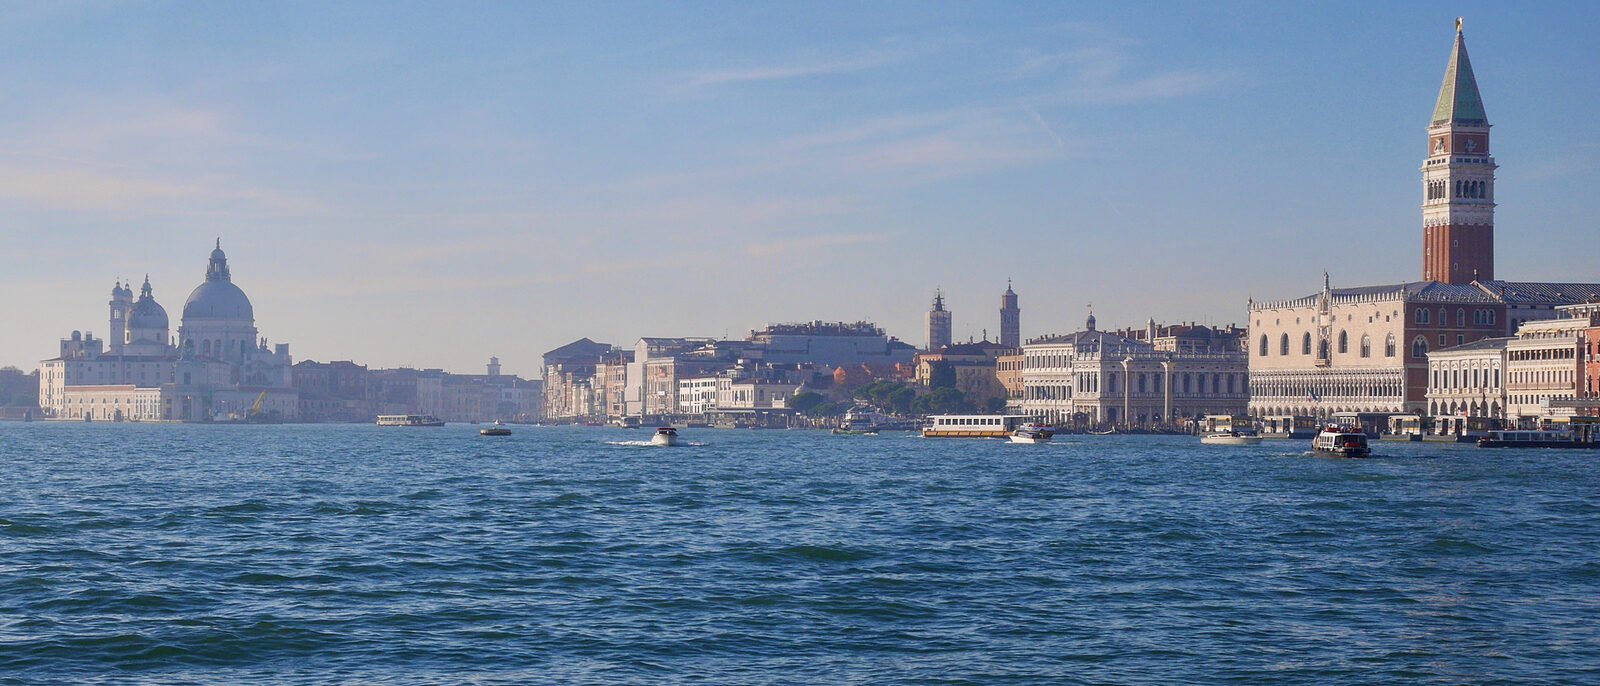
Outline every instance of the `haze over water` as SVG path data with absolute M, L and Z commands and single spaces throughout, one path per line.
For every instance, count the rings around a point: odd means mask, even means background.
M 1256 448 L 1211 448 L 1182 437 L 1066 437 L 1050 446 L 911 438 L 909 434 L 840 438 L 812 432 L 685 430 L 700 447 L 665 449 L 612 445 L 646 435 L 617 429 L 521 428 L 508 439 L 481 439 L 470 426 L 394 431 L 365 426 L 157 426 L 0 423 L 0 684 L 122 682 L 833 683 L 1594 683 L 1600 646 L 1600 481 L 1587 454 L 1380 442 L 1371 461 L 1308 457 L 1304 442 L 1269 441 Z

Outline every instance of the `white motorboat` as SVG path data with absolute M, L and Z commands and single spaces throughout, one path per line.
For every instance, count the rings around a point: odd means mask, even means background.
M 1028 422 L 1017 428 L 1010 436 L 1010 441 L 1014 443 L 1031 444 L 1048 443 L 1055 433 L 1052 427 L 1042 424 Z
M 1218 432 L 1203 435 L 1200 440 L 1202 444 L 1213 445 L 1226 445 L 1230 446 L 1255 445 L 1263 441 L 1263 437 L 1256 435 L 1249 435 L 1229 431 L 1231 432 Z
M 670 447 L 679 445 L 679 439 L 676 429 L 672 427 L 659 427 L 650 440 L 650 444 L 654 446 Z

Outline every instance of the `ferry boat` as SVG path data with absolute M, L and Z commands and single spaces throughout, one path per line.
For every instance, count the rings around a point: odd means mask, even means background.
M 487 427 L 479 430 L 480 436 L 508 436 L 512 433 L 511 429 L 500 421 L 496 420 L 491 427 Z
M 1210 445 L 1225 445 L 1232 446 L 1255 445 L 1260 443 L 1264 440 L 1262 436 L 1246 434 L 1238 431 L 1208 433 L 1201 436 L 1200 443 Z
M 846 413 L 840 426 L 832 430 L 833 435 L 876 435 L 880 432 L 878 419 L 880 415 L 868 409 L 860 408 L 853 408 Z
M 1314 451 L 1342 457 L 1369 457 L 1371 452 L 1366 433 L 1357 427 L 1331 424 L 1323 427 L 1313 439 L 1312 446 Z
M 672 427 L 659 427 L 650 440 L 650 444 L 654 446 L 670 447 L 679 445 L 678 435 L 676 429 Z
M 989 438 L 1008 439 L 1020 426 L 1033 420 L 1033 416 L 1025 415 L 933 415 L 928 417 L 928 424 L 922 429 L 922 436 L 926 438 Z
M 1481 438 L 1477 442 L 1478 447 L 1489 448 L 1546 448 L 1569 449 L 1600 449 L 1600 440 L 1583 440 L 1571 431 L 1563 429 L 1550 429 L 1548 430 L 1496 430 Z
M 1041 423 L 1027 422 L 1018 427 L 1010 436 L 1011 443 L 1036 444 L 1049 442 L 1055 433 L 1053 427 Z
M 437 427 L 444 426 L 445 422 L 430 415 L 378 415 L 376 423 L 379 426 Z

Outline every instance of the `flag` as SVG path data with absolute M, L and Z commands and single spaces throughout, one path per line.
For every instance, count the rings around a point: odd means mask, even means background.
M 1308 400 L 1312 402 L 1320 402 L 1320 397 L 1313 391 L 1308 391 Z

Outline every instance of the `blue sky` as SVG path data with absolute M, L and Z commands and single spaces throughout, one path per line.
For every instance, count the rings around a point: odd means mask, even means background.
M 174 323 L 216 236 L 228 251 L 235 279 L 253 299 L 261 332 L 302 358 L 474 370 L 497 354 L 510 372 L 537 375 L 539 353 L 581 336 L 627 344 L 643 335 L 740 335 L 769 321 L 870 318 L 915 344 L 933 288 L 945 289 L 960 339 L 996 331 L 998 296 L 1011 277 L 1022 299 L 1024 336 L 1076 329 L 1091 302 L 1102 326 L 1138 325 L 1147 318 L 1243 323 L 1246 298 L 1297 296 L 1318 288 L 1323 269 L 1344 285 L 1410 281 L 1420 277 L 1420 162 L 1457 15 L 1463 17 L 1499 160 L 1496 266 L 1502 278 L 1600 280 L 1592 249 L 1600 200 L 1599 114 L 1600 4 L 1502 3 L 625 3 L 83 3 L 0 3 L 0 323 L 0 363 L 31 367 L 73 328 L 102 332 L 112 279 L 149 277 Z

